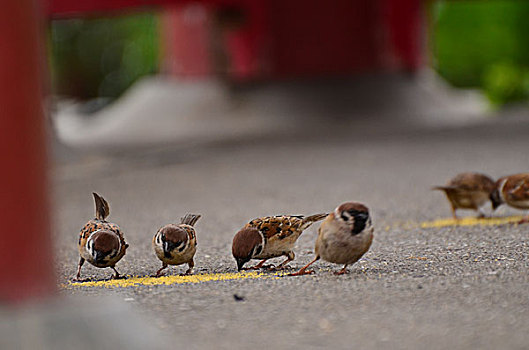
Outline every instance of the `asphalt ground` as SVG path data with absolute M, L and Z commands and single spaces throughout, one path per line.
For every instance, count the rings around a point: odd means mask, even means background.
M 244 139 L 186 146 L 166 146 L 109 153 L 108 148 L 91 154 L 68 156 L 69 161 L 57 162 L 52 172 L 56 262 L 62 294 L 80 297 L 112 295 L 129 303 L 176 348 L 267 349 L 271 348 L 458 349 L 527 349 L 529 345 L 529 225 L 504 224 L 456 226 L 445 222 L 422 228 L 420 224 L 451 216 L 448 203 L 441 193 L 429 190 L 433 185 L 442 184 L 460 171 L 480 171 L 495 177 L 529 170 L 529 123 L 522 119 L 513 121 L 506 117 L 458 128 L 416 128 L 407 124 L 376 122 L 369 129 L 365 124 L 339 119 L 304 128 Z M 342 267 L 317 261 L 314 276 L 286 277 L 274 273 L 231 275 L 237 272 L 231 253 L 231 238 L 247 221 L 259 216 L 281 214 L 311 214 L 333 210 L 339 203 L 354 200 L 368 205 L 376 227 L 372 249 L 342 277 L 331 273 Z M 94 215 L 92 190 L 104 196 L 112 206 L 109 219 L 121 226 L 131 247 L 116 269 L 129 276 L 149 277 L 161 266 L 151 248 L 151 238 L 161 225 L 176 221 L 187 212 L 203 214 L 196 226 L 198 237 L 195 273 L 206 277 L 185 280 L 177 275 L 185 271 L 185 266 L 171 268 L 165 284 L 136 282 L 103 286 L 98 284 L 74 285 L 69 282 L 76 272 L 78 257 L 76 245 L 80 227 Z M 296 257 L 287 272 L 300 268 L 312 259 L 318 224 L 306 230 L 295 247 Z M 111 276 L 111 269 L 97 269 L 85 264 L 82 275 L 101 281 Z M 494 215 L 502 217 L 522 214 L 502 206 Z M 245 300 L 235 301 L 234 293 Z

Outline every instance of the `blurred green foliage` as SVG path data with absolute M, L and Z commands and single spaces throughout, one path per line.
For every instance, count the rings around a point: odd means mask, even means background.
M 158 18 L 156 14 L 150 13 L 137 14 L 115 17 L 104 18 L 53 20 L 50 27 L 48 45 L 53 87 L 55 94 L 71 96 L 82 99 L 87 99 L 99 97 L 115 98 L 121 95 L 139 77 L 157 72 L 159 65 L 159 49 Z
M 433 3 L 433 38 L 432 42 L 434 66 L 440 75 L 456 87 L 481 87 L 493 105 L 498 105 L 527 98 L 529 94 L 528 76 L 529 58 L 529 1 L 503 0 L 480 1 L 470 0 L 450 1 L 442 0 Z

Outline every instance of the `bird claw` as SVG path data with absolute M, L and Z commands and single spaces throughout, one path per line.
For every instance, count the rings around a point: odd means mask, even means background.
M 91 280 L 90 278 L 82 278 L 76 277 L 72 279 L 72 282 L 79 283 L 87 282 Z
M 262 269 L 267 268 L 274 267 L 274 265 L 264 265 L 260 266 L 256 265 L 257 266 L 248 267 L 244 267 L 240 269 L 243 271 L 249 271 Z
M 339 275 L 349 274 L 348 273 L 348 271 L 344 270 L 339 270 L 341 271 L 337 271 L 333 272 L 333 274 L 338 276 Z
M 300 271 L 293 273 L 287 274 L 287 276 L 296 276 L 309 275 L 315 273 L 315 271 L 313 270 L 307 270 L 301 271 L 300 269 Z
M 281 271 L 287 269 L 285 268 L 290 268 L 286 265 L 282 265 L 284 266 L 278 265 L 280 266 L 275 266 L 275 267 L 273 266 L 267 270 L 271 271 Z
M 265 269 L 272 271 L 275 271 L 278 267 L 272 264 L 268 265 L 264 265 L 260 268 Z
M 125 276 L 119 275 L 114 275 L 110 278 L 113 280 L 116 280 L 125 279 Z
M 529 223 L 529 217 L 524 217 L 526 218 L 522 218 L 518 223 L 519 224 L 524 224 Z

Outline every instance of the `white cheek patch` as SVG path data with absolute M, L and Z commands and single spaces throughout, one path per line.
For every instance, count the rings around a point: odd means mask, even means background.
M 499 194 L 501 201 L 505 203 L 505 197 L 503 193 L 504 186 L 506 185 L 507 181 L 507 179 L 504 179 L 500 187 L 498 193 L 499 191 Z
M 85 250 L 86 249 L 91 255 L 95 255 L 93 253 L 93 240 L 90 238 L 92 238 L 91 235 L 88 239 L 86 246 Z

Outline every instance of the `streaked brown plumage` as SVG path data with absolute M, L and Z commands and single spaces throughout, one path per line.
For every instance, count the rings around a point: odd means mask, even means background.
M 89 221 L 85 225 L 81 230 L 79 235 L 78 248 L 80 256 L 76 280 L 80 280 L 80 275 L 82 266 L 86 260 L 93 265 L 100 268 L 111 267 L 115 273 L 114 278 L 121 277 L 115 268 L 116 263 L 125 255 L 128 244 L 125 242 L 123 234 L 118 225 L 105 220 L 109 213 L 109 206 L 105 199 L 97 194 L 93 193 L 96 209 L 96 218 Z
M 343 268 L 334 274 L 340 275 L 347 273 L 347 266 L 356 263 L 369 249 L 373 239 L 373 228 L 368 208 L 361 203 L 353 202 L 348 202 L 342 204 L 336 208 L 334 212 L 329 214 L 320 226 L 315 246 L 316 258 L 297 272 L 289 275 L 294 276 L 314 273 L 314 271 L 307 271 L 308 267 L 321 258 L 326 261 L 338 264 L 344 264 Z
M 263 259 L 260 263 L 253 267 L 253 269 L 261 268 L 268 259 L 281 256 L 285 256 L 288 258 L 275 268 L 280 269 L 295 258 L 295 254 L 292 250 L 295 243 L 303 231 L 315 222 L 321 220 L 327 216 L 327 214 L 316 214 L 307 217 L 301 216 L 290 216 L 286 215 L 256 218 L 244 226 L 234 237 L 232 245 L 232 253 L 237 262 L 238 271 L 242 269 L 244 264 L 252 259 Z
M 194 256 L 196 252 L 196 248 L 197 244 L 195 228 L 193 227 L 202 215 L 188 214 L 181 219 L 180 224 L 168 224 L 159 229 L 153 238 L 152 245 L 156 255 L 162 262 L 162 267 L 157 271 L 156 276 L 160 276 L 165 268 L 169 265 L 178 265 L 188 263 L 188 268 L 185 274 L 191 274 L 194 266 Z
M 457 219 L 456 210 L 459 209 L 472 209 L 480 212 L 480 217 L 486 216 L 485 215 L 482 210 L 484 205 L 488 202 L 495 185 L 494 180 L 486 175 L 478 173 L 467 172 L 459 174 L 454 177 L 444 186 L 437 186 L 432 188 L 435 190 L 439 190 L 444 191 L 451 205 L 453 218 Z
M 491 199 L 494 210 L 499 206 L 504 203 L 514 208 L 524 210 L 529 209 L 529 173 L 521 173 L 508 176 L 502 177 L 496 181 L 495 188 L 491 195 Z M 525 223 L 529 222 L 529 216 L 527 216 L 519 223 Z

